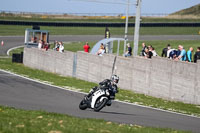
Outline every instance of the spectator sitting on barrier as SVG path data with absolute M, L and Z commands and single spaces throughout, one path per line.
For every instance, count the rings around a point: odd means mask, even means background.
M 200 47 L 198 47 L 197 50 L 194 55 L 194 63 L 197 63 L 197 60 L 200 60 Z
M 145 49 L 147 48 L 145 44 L 146 43 L 142 43 L 142 49 L 140 55 L 141 56 L 145 56 Z
M 145 50 L 144 56 L 145 54 L 145 58 L 151 58 L 153 55 L 154 54 L 150 51 L 149 50 L 147 47 Z
M 64 51 L 64 46 L 62 42 L 59 42 L 59 52 L 63 53 Z
M 170 43 L 169 45 L 168 43 L 167 47 L 162 50 L 162 52 L 161 56 L 163 57 L 167 57 L 167 53 L 169 49 L 171 49 Z M 168 55 L 169 55 L 169 54 L 168 53 Z
M 102 42 L 99 50 L 98 49 L 97 55 L 102 56 L 105 52 L 105 48 Z
M 83 47 L 85 52 L 89 53 L 90 46 L 89 45 L 87 41 L 86 43 Z
M 132 54 L 132 49 L 130 45 L 130 43 L 127 44 L 128 49 L 125 55 L 125 57 L 131 56 Z
M 180 54 L 177 58 L 176 60 L 185 61 L 186 61 L 186 52 L 183 46 L 181 45 L 178 46 L 178 51 L 179 49 L 181 53 Z
M 189 47 L 191 48 L 187 51 L 186 56 L 186 61 L 188 62 L 192 62 L 192 57 L 193 47 Z

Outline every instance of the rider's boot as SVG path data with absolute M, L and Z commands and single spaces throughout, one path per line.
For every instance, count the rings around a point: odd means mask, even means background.
M 111 106 L 112 102 L 113 101 L 109 100 L 106 105 L 109 106 Z

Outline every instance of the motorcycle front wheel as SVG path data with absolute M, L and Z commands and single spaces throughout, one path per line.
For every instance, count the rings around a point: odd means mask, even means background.
M 79 109 L 83 110 L 87 109 L 87 104 L 84 100 L 84 99 L 80 102 L 79 107 Z
M 107 98 L 103 98 L 103 100 L 101 100 L 101 96 L 100 98 L 98 98 L 95 104 L 94 109 L 95 112 L 99 112 L 106 104 L 108 100 Z

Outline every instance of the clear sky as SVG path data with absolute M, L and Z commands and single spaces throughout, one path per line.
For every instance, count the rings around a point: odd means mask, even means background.
M 127 5 L 126 4 L 128 0 L 1 0 L 0 5 L 0 10 L 11 11 L 33 12 L 40 12 L 59 13 L 110 13 L 114 13 L 125 14 Z M 147 14 L 145 13 L 152 14 L 164 13 L 167 14 L 172 13 L 176 11 L 178 11 L 182 9 L 188 8 L 197 4 L 200 4 L 200 0 L 142 0 L 142 14 Z M 133 4 L 131 5 L 130 6 L 130 13 L 133 14 L 135 13 L 135 7 L 134 2 L 135 4 L 136 0 L 131 0 L 129 1 Z

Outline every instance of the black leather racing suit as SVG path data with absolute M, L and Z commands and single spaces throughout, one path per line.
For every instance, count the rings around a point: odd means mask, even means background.
M 118 93 L 118 89 L 117 85 L 113 84 L 111 80 L 107 79 L 105 79 L 105 80 L 99 83 L 99 87 L 105 89 L 107 88 L 108 89 L 110 94 L 110 98 L 113 99 L 115 98 L 115 93 Z M 87 97 L 90 98 L 90 96 L 94 93 L 97 88 L 98 87 L 96 87 L 92 88 L 92 89 L 88 95 Z

